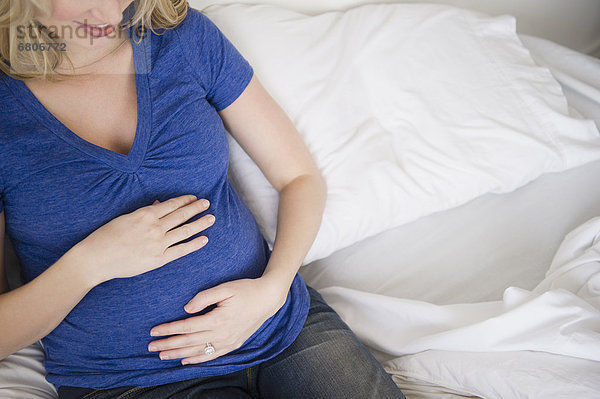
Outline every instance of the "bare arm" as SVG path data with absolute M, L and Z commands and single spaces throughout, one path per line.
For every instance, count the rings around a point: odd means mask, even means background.
M 277 232 L 271 256 L 263 274 L 281 287 L 284 301 L 291 284 L 318 232 L 325 206 L 327 191 L 326 183 L 303 140 L 293 123 L 279 105 L 262 85 L 255 74 L 245 90 L 231 105 L 219 112 L 225 126 L 232 136 L 259 167 L 267 179 L 279 193 L 279 203 L 277 223 Z
M 39 276 L 30 282 L 9 292 L 4 269 L 3 255 L 0 259 L 0 360 L 13 353 L 35 342 L 50 333 L 66 316 L 93 286 L 83 273 L 78 273 L 73 254 L 69 251 Z M 0 255 L 4 254 L 4 236 L 5 224 L 4 211 L 0 215 Z

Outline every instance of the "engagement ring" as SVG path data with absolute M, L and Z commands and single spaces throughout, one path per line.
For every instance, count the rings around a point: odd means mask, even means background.
M 204 350 L 207 355 L 211 355 L 215 353 L 215 349 L 211 343 L 207 343 L 206 346 L 206 348 Z

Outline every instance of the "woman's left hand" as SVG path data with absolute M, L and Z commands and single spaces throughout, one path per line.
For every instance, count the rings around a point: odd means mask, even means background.
M 255 279 L 243 279 L 230 281 L 200 292 L 183 307 L 187 313 L 195 313 L 213 304 L 218 306 L 205 314 L 155 326 L 151 331 L 152 336 L 176 335 L 175 336 L 150 342 L 148 347 L 149 351 L 161 351 L 159 355 L 161 359 L 177 359 L 182 358 L 182 364 L 188 364 L 199 363 L 215 359 L 240 347 L 265 321 L 276 313 L 285 302 L 289 290 L 284 292 L 282 285 L 263 277 Z M 204 350 L 208 342 L 214 346 L 215 352 L 211 355 L 205 354 Z

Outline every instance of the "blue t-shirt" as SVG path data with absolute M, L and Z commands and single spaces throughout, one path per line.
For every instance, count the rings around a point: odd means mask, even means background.
M 57 387 L 62 385 L 104 389 L 120 386 L 150 386 L 199 377 L 227 374 L 257 364 L 275 356 L 291 344 L 298 335 L 306 319 L 310 300 L 306 285 L 297 273 L 283 307 L 269 319 L 238 349 L 208 362 L 182 366 L 179 359 L 160 360 L 157 352 L 148 352 L 147 345 L 158 338 L 149 336 L 151 328 L 159 324 L 191 317 L 182 307 L 199 292 L 227 281 L 261 277 L 271 252 L 252 214 L 231 185 L 227 176 L 229 151 L 225 128 L 217 112 L 231 104 L 246 89 L 254 70 L 213 22 L 200 12 L 190 7 L 184 22 L 159 36 L 148 30 L 139 46 L 134 40 L 133 28 L 127 29 L 134 52 L 138 113 L 138 123 L 134 143 L 127 156 L 93 144 L 74 134 L 44 107 L 22 81 L 0 73 L 0 211 L 5 210 L 6 230 L 21 263 L 25 283 L 32 280 L 93 231 L 117 217 L 152 203 L 187 194 L 210 200 L 210 208 L 188 222 L 210 213 L 217 217 L 214 225 L 187 240 L 206 234 L 210 241 L 203 248 L 149 272 L 129 278 L 112 279 L 93 288 L 52 332 L 43 339 L 47 380 Z

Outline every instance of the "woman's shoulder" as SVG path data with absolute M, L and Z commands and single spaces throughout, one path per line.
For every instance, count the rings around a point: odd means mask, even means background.
M 223 33 L 212 20 L 201 11 L 189 6 L 187 14 L 183 21 L 173 29 L 173 40 L 178 42 L 178 45 L 193 65 L 195 65 L 199 62 L 212 62 L 214 57 L 217 57 L 222 48 L 225 37 Z
M 185 18 L 173 29 L 183 35 L 192 35 L 192 37 L 196 37 L 204 32 L 205 29 L 213 24 L 211 20 L 201 11 L 195 8 L 189 7 L 186 14 Z

